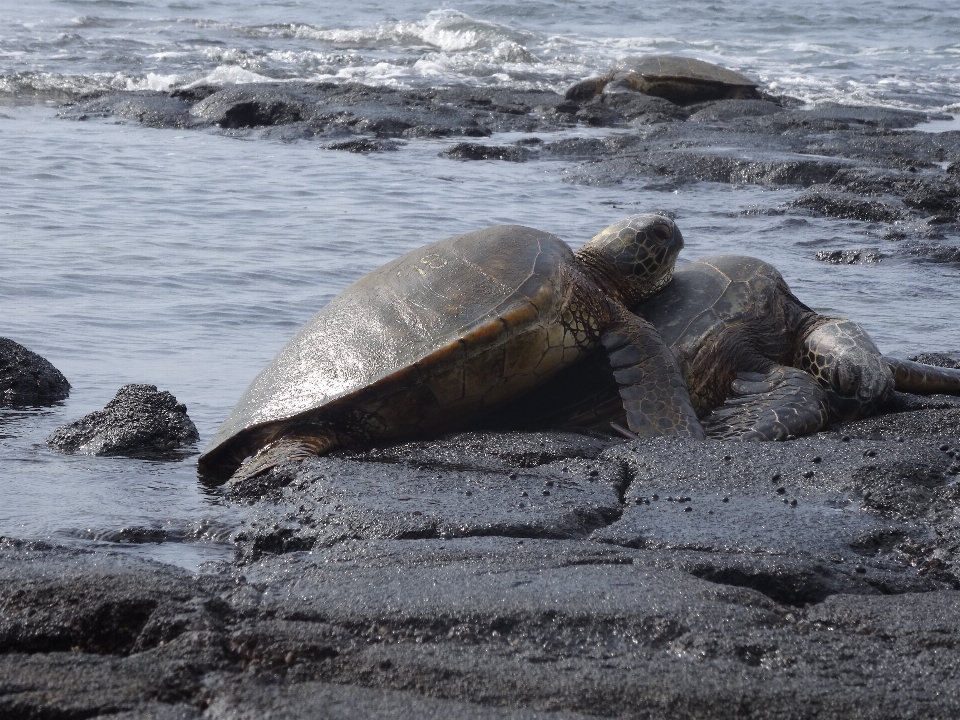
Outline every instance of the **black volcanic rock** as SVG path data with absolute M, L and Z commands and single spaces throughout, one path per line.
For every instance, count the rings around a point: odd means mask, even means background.
M 281 87 L 255 87 L 237 86 L 218 91 L 199 101 L 191 110 L 191 115 L 205 120 L 223 128 L 242 128 L 286 124 L 302 121 L 309 112 L 309 99 L 296 92 L 292 92 Z
M 525 162 L 529 157 L 530 153 L 521 147 L 511 146 L 500 146 L 484 145 L 473 143 L 459 143 L 441 152 L 439 156 L 460 160 L 501 160 L 513 162 Z
M 551 91 L 484 87 L 404 88 L 328 82 L 256 83 L 227 87 L 199 86 L 165 93 L 146 91 L 105 93 L 61 110 L 62 116 L 75 119 L 114 116 L 155 127 L 200 128 L 215 126 L 230 134 L 252 134 L 285 141 L 318 139 L 327 147 L 365 153 L 391 149 L 390 138 L 488 137 L 503 132 L 548 134 L 582 125 L 611 129 L 605 136 L 545 138 L 538 152 L 525 153 L 522 146 L 463 143 L 444 153 L 457 159 L 558 160 L 578 163 L 561 170 L 569 181 L 591 184 L 617 184 L 633 178 L 651 179 L 661 187 L 707 182 L 810 189 L 788 207 L 840 219 L 892 224 L 887 236 L 936 238 L 945 225 L 960 225 L 960 193 L 956 158 L 960 156 L 960 133 L 923 133 L 912 128 L 942 115 L 872 107 L 828 106 L 809 107 L 788 98 L 711 101 L 683 107 L 664 99 L 631 92 L 605 93 L 578 103 Z
M 894 207 L 876 200 L 865 200 L 858 197 L 844 194 L 819 191 L 803 194 L 792 203 L 794 207 L 807 209 L 826 216 L 844 219 L 852 219 L 868 222 L 878 222 L 893 223 L 910 215 L 901 208 Z
M 916 362 L 920 362 L 925 364 L 956 369 L 960 369 L 960 362 L 949 355 L 942 353 L 925 353 L 909 358 Z
M 815 256 L 817 260 L 834 264 L 865 264 L 881 262 L 885 256 L 875 249 L 855 249 L 851 250 L 818 251 Z
M 70 424 L 59 427 L 47 440 L 48 445 L 59 452 L 98 455 L 152 456 L 165 454 L 196 442 L 199 436 L 195 426 L 188 416 L 186 406 L 177 402 L 176 398 L 168 391 L 159 391 L 154 385 L 130 384 L 120 388 L 115 397 L 102 410 L 94 412 Z
M 960 436 L 960 399 L 896 394 L 883 414 L 788 443 L 748 443 L 662 439 L 638 441 L 575 433 L 470 433 L 281 465 L 262 477 L 229 484 L 223 497 L 237 511 L 236 560 L 193 573 L 118 552 L 81 550 L 0 538 L 0 716 L 150 718 L 157 720 L 214 720 L 252 717 L 568 719 L 589 717 L 728 718 L 759 720 L 949 718 L 960 715 L 960 536 L 957 440 Z
M 395 141 L 363 138 L 356 139 L 337 143 L 326 146 L 329 150 L 338 150 L 356 153 L 368 153 L 388 151 L 396 151 L 403 145 Z
M 68 397 L 70 389 L 70 384 L 59 370 L 44 358 L 10 339 L 0 337 L 0 406 L 11 407 L 38 405 L 48 405 Z

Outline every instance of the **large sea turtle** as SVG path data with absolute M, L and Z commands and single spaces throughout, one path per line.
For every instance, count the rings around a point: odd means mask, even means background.
M 627 309 L 670 282 L 683 237 L 669 217 L 640 214 L 611 226 L 574 252 L 555 235 L 520 226 L 498 226 L 446 239 L 406 254 L 356 281 L 311 318 L 256 378 L 205 449 L 198 462 L 200 473 L 212 479 L 253 476 L 284 460 L 322 453 L 337 445 L 421 437 L 467 425 L 506 400 L 529 390 L 602 346 L 613 369 L 629 428 L 640 435 L 703 436 L 675 360 L 651 324 Z
M 654 55 L 655 56 L 628 57 L 621 60 L 606 74 L 581 81 L 567 90 L 566 99 L 581 102 L 586 101 L 603 92 L 631 91 L 661 97 L 680 105 L 686 105 L 710 100 L 727 99 L 751 99 L 761 97 L 756 82 L 741 74 L 708 62 L 685 57 Z
M 960 394 L 960 371 L 883 356 L 860 326 L 848 320 L 819 315 L 797 299 L 774 266 L 749 256 L 718 256 L 679 266 L 671 283 L 654 298 L 637 303 L 632 309 L 654 323 L 678 360 L 693 405 L 709 437 L 724 439 L 782 440 L 816 432 L 833 419 L 855 419 L 875 412 L 894 389 L 923 394 L 938 392 Z M 526 428 L 560 426 L 603 427 L 623 419 L 603 356 L 588 358 L 574 370 L 559 374 L 520 403 L 508 405 L 487 421 L 490 425 Z

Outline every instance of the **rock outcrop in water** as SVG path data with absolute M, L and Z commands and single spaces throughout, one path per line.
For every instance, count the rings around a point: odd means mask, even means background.
M 286 83 L 196 88 L 165 93 L 143 91 L 114 93 L 84 101 L 62 112 L 67 117 L 115 116 L 158 127 L 199 128 L 215 126 L 228 133 L 259 132 L 270 138 L 333 140 L 329 147 L 365 152 L 396 148 L 397 139 L 461 137 L 478 138 L 444 150 L 443 155 L 460 160 L 565 160 L 579 163 L 563 171 L 568 180 L 592 184 L 610 184 L 633 178 L 650 181 L 664 189 L 698 181 L 803 188 L 805 192 L 785 207 L 759 209 L 763 212 L 809 214 L 874 223 L 881 237 L 892 240 L 915 239 L 895 246 L 894 253 L 935 262 L 959 262 L 955 247 L 932 242 L 960 229 L 960 132 L 926 133 L 913 130 L 919 123 L 947 116 L 889 109 L 836 106 L 802 107 L 791 98 L 727 99 L 682 106 L 663 98 L 628 92 L 600 94 L 588 99 L 569 100 L 554 92 L 465 87 L 403 89 L 327 83 Z M 534 152 L 524 144 L 509 146 L 482 139 L 506 131 L 542 134 Z M 581 125 L 612 130 L 607 136 L 550 138 L 551 134 Z
M 10 339 L 0 337 L 0 407 L 18 407 L 36 405 L 49 405 L 69 396 L 70 384 L 60 371 L 44 358 Z
M 241 511 L 236 562 L 193 574 L 119 553 L 86 551 L 0 539 L 0 714 L 4 717 L 206 718 L 305 717 L 583 718 L 588 717 L 727 718 L 948 718 L 960 715 L 960 483 L 960 399 L 897 394 L 885 414 L 788 443 L 700 442 L 662 439 L 634 442 L 573 433 L 477 433 L 279 466 L 265 476 L 228 486 L 225 498 Z
M 96 455 L 118 455 L 138 457 L 162 455 L 195 443 L 199 438 L 196 427 L 187 415 L 187 408 L 168 391 L 159 391 L 155 385 L 131 384 L 120 388 L 115 396 L 102 410 L 93 412 L 70 424 L 59 427 L 46 441 L 50 447 L 60 452 Z

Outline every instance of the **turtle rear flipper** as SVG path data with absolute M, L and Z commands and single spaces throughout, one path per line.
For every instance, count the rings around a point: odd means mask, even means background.
M 936 394 L 943 394 L 960 395 L 960 369 L 942 367 L 906 360 L 884 356 L 884 359 L 893 373 L 896 391 L 923 395 Z
M 243 462 L 230 478 L 232 482 L 241 482 L 262 475 L 283 462 L 303 460 L 323 454 L 337 445 L 337 439 L 334 433 L 324 430 L 319 431 L 305 430 L 280 437 L 276 440 L 263 446 L 261 450 Z
M 820 430 L 829 420 L 829 400 L 825 391 L 810 374 L 794 368 L 777 365 L 768 373 L 739 373 L 731 388 L 732 394 L 723 405 L 712 412 L 703 422 L 708 438 L 729 440 L 736 439 L 765 441 L 782 440 L 811 434 Z
M 624 311 L 619 322 L 614 323 L 601 339 L 618 385 L 629 429 L 640 437 L 673 436 L 703 439 L 705 435 L 694 410 L 676 358 L 663 341 L 653 324 L 637 316 Z

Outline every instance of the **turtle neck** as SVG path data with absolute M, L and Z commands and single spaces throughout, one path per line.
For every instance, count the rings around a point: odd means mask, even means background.
M 629 285 L 621 272 L 617 269 L 615 264 L 604 252 L 593 247 L 585 246 L 574 252 L 575 256 L 591 278 L 609 298 L 629 307 L 639 299 L 631 296 Z

